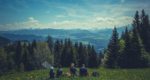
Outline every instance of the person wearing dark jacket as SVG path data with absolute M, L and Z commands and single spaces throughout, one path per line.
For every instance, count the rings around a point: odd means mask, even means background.
M 57 70 L 57 74 L 56 75 L 58 78 L 62 76 L 63 72 L 62 68 L 59 66 Z
M 76 76 L 77 74 L 77 72 L 76 74 L 77 70 L 75 66 L 74 67 L 74 63 L 72 63 L 70 69 L 70 73 L 72 76 Z
M 79 71 L 80 76 L 88 76 L 88 71 L 86 67 L 85 68 L 85 64 L 84 63 L 80 69 L 80 73 Z
M 54 68 L 52 66 L 49 73 L 50 79 L 56 78 L 55 77 Z

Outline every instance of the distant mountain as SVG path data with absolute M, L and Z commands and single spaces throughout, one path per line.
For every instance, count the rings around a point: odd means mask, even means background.
M 82 42 L 86 44 L 90 43 L 90 44 L 94 45 L 97 51 L 102 49 L 106 47 L 110 38 L 112 31 L 112 29 L 107 29 L 93 30 L 89 30 L 73 29 L 69 30 L 59 29 L 23 29 L 23 30 L 7 31 L 0 31 L 0 35 L 1 35 L 11 40 L 27 40 L 32 41 L 33 39 L 40 40 L 45 40 L 48 35 L 52 36 L 55 39 L 62 39 L 69 38 L 73 40 L 74 41 Z M 120 33 L 125 29 L 122 27 L 120 28 L 118 28 L 118 32 Z
M 11 42 L 10 41 L 10 40 L 4 37 L 0 36 L 0 47 L 1 47 Z
M 45 38 L 41 36 L 32 35 L 31 33 L 31 35 L 21 34 L 17 33 L 19 34 L 9 33 L 10 32 L 7 33 L 6 31 L 5 33 L 1 33 L 0 36 L 6 37 L 7 38 L 11 40 L 11 41 L 22 40 L 26 40 L 31 41 L 36 40 L 41 41 L 45 40 Z

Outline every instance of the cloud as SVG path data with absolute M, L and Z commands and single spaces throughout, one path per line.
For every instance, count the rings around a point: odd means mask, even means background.
M 35 17 L 29 17 L 28 20 L 28 22 L 34 23 L 38 23 L 39 21 L 35 19 L 33 18 Z
M 26 20 L 28 21 L 21 22 L 17 22 L 5 24 L 1 24 L 0 27 L 1 29 L 0 30 L 13 30 L 20 29 L 24 29 L 37 28 L 41 26 L 40 22 L 34 18 L 32 17 L 30 17 Z
M 54 17 L 59 18 L 65 18 L 67 16 L 63 15 L 57 15 Z
M 134 1 L 128 0 L 104 0 L 106 1 L 98 0 L 81 0 L 82 3 L 78 4 L 77 3 L 75 4 L 69 2 L 69 3 L 64 1 L 64 2 L 60 0 L 52 0 L 52 2 L 48 0 L 34 0 L 33 2 L 35 3 L 36 7 L 39 6 L 38 9 L 35 9 L 35 5 L 33 8 L 32 5 L 33 4 L 24 4 L 29 2 L 25 0 L 23 5 L 27 5 L 27 7 L 29 6 L 30 8 L 29 10 L 27 10 L 28 15 L 24 14 L 20 15 L 17 16 L 22 18 L 22 17 L 26 18 L 26 16 L 34 16 L 32 15 L 36 16 L 34 17 L 28 17 L 26 21 L 19 22 L 15 22 L 3 24 L 0 25 L 1 30 L 23 29 L 36 28 L 54 28 L 59 29 L 57 28 L 69 29 L 73 29 L 78 28 L 82 29 L 105 28 L 112 28 L 115 26 L 122 26 L 130 24 L 132 21 L 132 17 L 134 16 L 134 12 L 137 10 L 141 10 L 143 9 L 150 14 L 150 10 L 149 8 L 150 6 L 148 2 L 144 2 L 147 0 L 132 0 Z M 41 3 L 39 4 L 41 5 L 36 5 L 36 1 L 38 1 L 38 4 Z M 37 18 L 39 19 L 38 21 L 35 17 L 39 17 Z M 31 9 L 32 12 L 30 14 L 30 9 Z M 24 10 L 24 8 L 21 8 L 21 10 Z M 43 10 L 43 8 L 45 12 L 43 14 Z M 34 13 L 35 12 L 38 12 L 38 14 Z M 21 1 L 19 4 L 22 3 Z M 59 1 L 61 2 L 56 2 Z M 42 11 L 38 11 L 41 10 L 42 10 Z
M 121 0 L 121 3 L 124 3 L 125 1 L 126 0 Z
M 132 18 L 127 16 L 124 16 L 116 18 L 111 17 L 107 17 L 95 16 L 97 17 L 93 17 L 89 19 L 82 21 L 75 20 L 71 20 L 55 21 L 47 23 L 44 23 L 40 22 L 34 18 L 33 17 L 29 17 L 27 21 L 9 24 L 0 25 L 0 27 L 3 27 L 0 29 L 6 30 L 10 30 L 8 29 L 12 30 L 15 29 L 13 30 L 20 29 L 30 29 L 30 28 L 34 29 L 41 28 L 39 29 L 47 28 L 62 29 L 93 29 L 98 28 L 96 29 L 112 28 L 115 26 L 119 27 L 122 26 L 128 25 L 132 20 Z

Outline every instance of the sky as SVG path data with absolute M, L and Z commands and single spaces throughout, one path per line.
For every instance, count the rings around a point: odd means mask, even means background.
M 137 10 L 140 11 L 145 8 L 146 13 L 150 15 L 150 0 L 0 0 L 0 30 L 2 31 L 9 30 L 28 29 L 42 29 L 46 28 L 63 29 L 98 29 L 113 28 L 114 26 L 118 27 L 125 26 L 131 24 L 135 13 Z

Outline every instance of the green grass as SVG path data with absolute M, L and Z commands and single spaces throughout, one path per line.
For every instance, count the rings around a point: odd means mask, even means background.
M 54 80 L 150 80 L 150 68 L 140 69 L 108 69 L 100 68 L 98 69 L 89 69 L 89 74 L 90 74 L 95 70 L 99 72 L 100 73 L 100 77 L 90 77 L 92 76 L 86 77 L 69 77 L 71 78 L 64 77 L 57 79 Z M 49 70 L 34 70 L 36 71 L 27 72 L 23 72 L 11 74 L 0 76 L 0 80 L 48 80 L 48 76 Z M 68 69 L 66 68 L 62 69 L 66 72 L 68 72 Z

